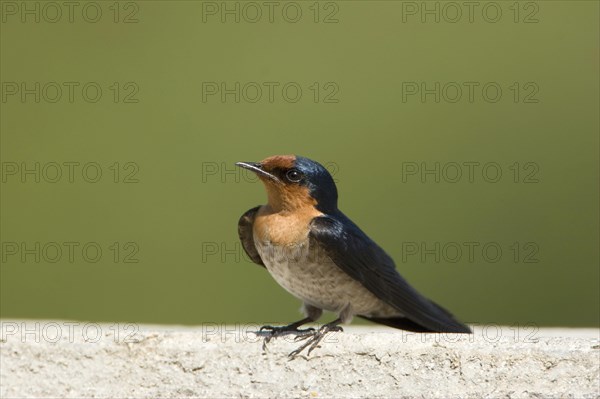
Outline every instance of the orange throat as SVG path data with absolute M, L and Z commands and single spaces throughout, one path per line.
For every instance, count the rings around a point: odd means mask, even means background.
M 264 179 L 261 179 L 265 185 L 268 199 L 268 206 L 275 212 L 296 212 L 301 211 L 314 210 L 318 202 L 310 195 L 309 188 L 295 185 L 291 186 L 284 186 L 272 181 Z

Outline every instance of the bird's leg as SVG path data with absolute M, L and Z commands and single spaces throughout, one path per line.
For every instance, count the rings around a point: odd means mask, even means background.
M 310 335 L 309 339 L 305 336 L 298 338 L 302 339 L 306 339 L 308 340 L 297 349 L 290 353 L 289 356 L 292 359 L 299 354 L 305 349 L 309 347 L 307 354 L 308 356 L 315 349 L 325 336 L 328 332 L 339 332 L 344 330 L 341 326 L 337 325 L 342 322 L 342 318 L 337 319 L 324 325 L 317 331 Z
M 302 329 L 297 328 L 314 320 L 310 316 L 303 319 L 290 324 L 285 326 L 275 326 L 265 325 L 260 328 L 259 332 L 266 331 L 270 333 L 263 339 L 263 350 L 266 350 L 266 346 L 272 339 L 288 334 L 295 334 L 299 336 L 309 335 L 314 332 L 314 328 Z

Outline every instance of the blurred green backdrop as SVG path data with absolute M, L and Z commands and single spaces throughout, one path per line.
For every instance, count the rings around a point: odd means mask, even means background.
M 237 220 L 244 211 L 265 201 L 262 185 L 233 167 L 234 161 L 256 161 L 275 154 L 299 153 L 328 165 L 338 183 L 341 208 L 396 259 L 398 269 L 412 284 L 468 322 L 525 323 L 568 326 L 599 326 L 599 90 L 598 1 L 478 2 L 471 12 L 460 3 L 383 1 L 275 2 L 271 10 L 262 3 L 181 1 L 81 2 L 73 9 L 36 2 L 2 2 L 1 47 L 1 232 L 2 249 L 0 311 L 1 318 L 46 318 L 188 324 L 207 322 L 295 321 L 299 302 L 277 285 L 264 270 L 243 258 L 237 239 Z

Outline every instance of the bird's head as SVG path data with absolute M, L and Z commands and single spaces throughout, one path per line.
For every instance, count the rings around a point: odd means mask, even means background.
M 238 162 L 236 165 L 254 172 L 265 185 L 268 197 L 269 206 L 276 211 L 292 211 L 309 206 L 313 206 L 324 213 L 331 213 L 337 209 L 337 191 L 336 186 L 329 172 L 319 163 L 304 157 L 292 155 L 280 155 L 267 158 L 260 162 Z

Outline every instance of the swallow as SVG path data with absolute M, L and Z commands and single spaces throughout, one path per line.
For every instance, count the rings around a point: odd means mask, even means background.
M 315 349 L 328 332 L 343 330 L 339 325 L 348 323 L 356 316 L 384 325 L 413 332 L 454 333 L 471 333 L 470 328 L 456 319 L 450 312 L 419 293 L 398 273 L 392 258 L 339 209 L 337 187 L 330 173 L 319 163 L 301 156 L 285 155 L 269 157 L 260 162 L 237 162 L 237 166 L 254 172 L 266 187 L 268 204 L 254 207 L 243 214 L 238 223 L 238 234 L 244 250 L 253 262 L 265 268 L 280 286 L 302 301 L 304 318 L 285 326 L 263 326 L 260 331 L 267 330 L 268 334 L 263 343 L 263 349 L 271 338 L 291 333 L 297 334 L 297 339 L 307 341 L 289 355 L 293 358 L 308 347 L 308 355 Z M 298 329 L 308 323 L 318 321 L 324 310 L 334 312 L 339 317 L 317 329 Z

